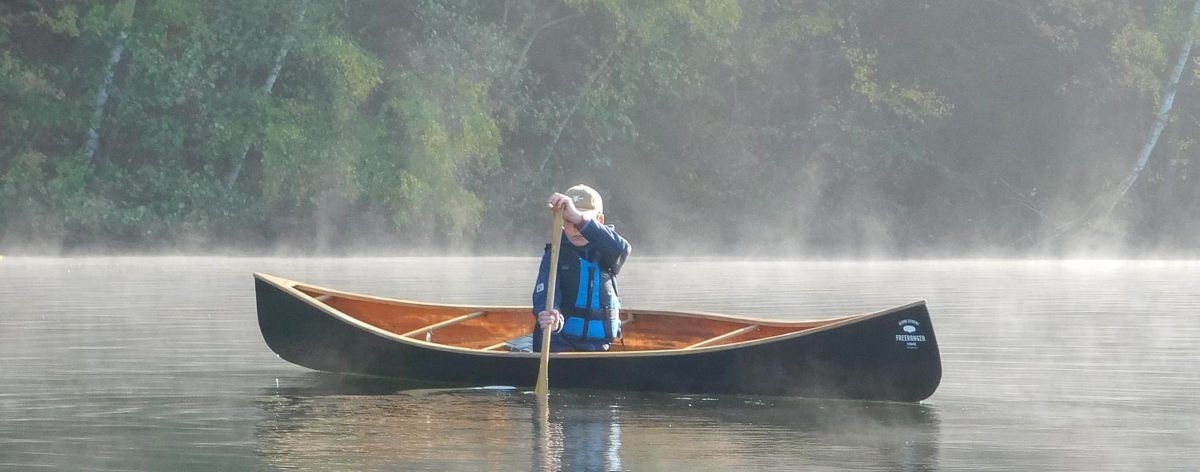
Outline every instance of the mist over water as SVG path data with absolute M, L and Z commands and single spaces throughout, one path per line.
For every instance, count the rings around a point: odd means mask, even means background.
M 928 401 L 913 405 L 743 396 L 672 395 L 552 390 L 549 424 L 537 424 L 532 396 L 515 390 L 449 390 L 409 382 L 347 378 L 308 371 L 276 358 L 262 342 L 256 323 L 251 272 L 262 271 L 333 288 L 376 295 L 448 303 L 525 305 L 537 264 L 535 258 L 389 258 L 323 259 L 162 257 L 51 259 L 8 257 L 0 267 L 0 468 L 19 470 L 41 467 L 76 470 L 231 470 L 299 468 L 313 470 L 405 470 L 554 469 L 677 470 L 681 468 L 915 470 L 1196 470 L 1200 435 L 1200 379 L 1199 263 L 1188 261 L 924 261 L 824 262 L 658 258 L 632 258 L 622 275 L 621 291 L 628 307 L 734 313 L 786 319 L 823 318 L 883 308 L 927 298 L 945 364 L 941 387 Z

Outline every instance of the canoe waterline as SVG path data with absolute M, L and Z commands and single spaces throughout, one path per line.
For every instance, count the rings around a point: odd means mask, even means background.
M 829 320 L 788 322 L 711 314 L 624 310 L 626 347 L 618 343 L 613 351 L 601 353 L 553 353 L 550 383 L 556 388 L 584 388 L 691 393 L 732 393 L 919 402 L 933 394 L 941 380 L 940 352 L 924 300 L 891 309 Z M 259 325 L 267 345 L 284 360 L 315 370 L 465 384 L 531 386 L 536 382 L 538 353 L 485 350 L 490 340 L 467 341 L 480 332 L 506 338 L 518 330 L 527 335 L 534 324 L 529 307 L 485 307 L 426 304 L 379 298 L 328 289 L 256 272 L 255 278 Z M 658 327 L 696 336 L 673 347 L 652 339 Z M 430 330 L 431 343 L 421 333 L 402 336 L 411 326 L 431 326 L 456 320 L 455 326 Z M 434 313 L 416 324 L 399 328 L 387 324 L 393 318 L 425 316 Z M 706 335 L 726 330 L 733 336 L 706 344 L 694 340 L 723 337 Z M 647 339 L 638 339 L 640 326 Z

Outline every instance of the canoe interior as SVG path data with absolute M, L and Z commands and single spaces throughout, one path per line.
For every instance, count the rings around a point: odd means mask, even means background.
M 420 303 L 369 297 L 291 282 L 294 288 L 314 301 L 362 322 L 399 336 L 407 334 L 412 338 L 463 348 L 499 351 L 507 350 L 503 343 L 531 334 L 534 322 L 530 307 L 471 307 Z M 613 344 L 612 351 L 650 351 L 722 346 L 765 339 L 817 328 L 852 318 L 848 317 L 816 321 L 785 322 L 770 320 L 730 318 L 722 315 L 634 310 L 621 310 L 623 338 Z

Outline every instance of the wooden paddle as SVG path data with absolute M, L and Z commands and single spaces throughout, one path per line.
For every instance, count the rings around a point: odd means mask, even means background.
M 549 270 L 547 283 L 546 310 L 553 311 L 556 293 L 557 273 L 560 245 L 563 229 L 563 210 L 560 206 L 553 209 L 553 218 L 551 236 L 551 251 L 549 263 Z M 543 329 L 539 371 L 535 392 L 540 395 L 548 394 L 548 369 L 552 329 Z

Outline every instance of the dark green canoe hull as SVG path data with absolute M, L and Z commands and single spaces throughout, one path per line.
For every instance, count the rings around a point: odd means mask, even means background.
M 805 335 L 729 349 L 686 351 L 663 351 L 662 355 L 620 352 L 590 357 L 554 356 L 548 381 L 555 388 L 608 389 L 688 393 L 777 395 L 895 401 L 920 401 L 932 395 L 941 380 L 941 364 L 937 341 L 925 302 L 917 302 Z M 392 377 L 467 385 L 534 386 L 539 359 L 531 354 L 434 349 L 385 337 L 337 317 L 264 280 L 255 279 L 259 325 L 267 345 L 284 360 L 312 369 L 329 372 Z

